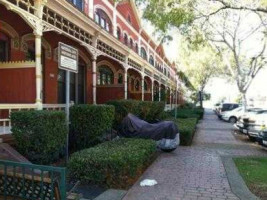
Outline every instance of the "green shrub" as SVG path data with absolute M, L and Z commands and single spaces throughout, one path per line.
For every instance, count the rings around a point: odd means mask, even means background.
M 192 144 L 192 142 L 196 127 L 197 123 L 197 119 L 195 118 L 177 119 L 172 118 L 168 119 L 174 121 L 177 125 L 179 130 L 180 136 L 180 144 L 184 146 L 188 146 Z
M 200 108 L 193 108 L 195 109 L 187 108 L 178 108 L 177 111 L 177 118 L 197 118 L 199 120 L 203 118 L 204 113 L 204 109 Z M 174 117 L 175 115 L 175 110 L 170 110 L 172 111 L 167 112 L 167 115 L 170 117 Z
M 77 152 L 71 155 L 68 166 L 68 169 L 72 178 L 80 180 L 84 182 L 90 182 L 100 184 L 104 184 L 110 187 L 123 188 L 127 188 L 129 185 L 134 183 L 143 171 L 150 163 L 155 154 L 156 149 L 156 145 L 155 141 L 151 140 L 137 139 L 128 139 L 125 138 L 114 141 L 106 142 L 98 145 L 94 147 Z
M 71 137 L 70 142 L 71 146 L 74 150 L 87 148 L 92 146 L 98 143 L 101 136 L 105 133 L 112 128 L 112 124 L 114 119 L 114 107 L 106 105 L 76 105 L 70 108 L 70 123 L 71 121 L 70 127 Z
M 66 139 L 67 132 L 65 118 L 65 113 L 57 111 L 18 111 L 16 112 L 11 112 L 12 132 L 15 139 L 16 145 L 17 150 L 28 159 L 34 163 L 39 164 L 50 164 L 55 161 L 59 158 L 61 153 L 64 152 L 64 147 Z
M 113 101 L 110 101 L 106 104 L 111 105 L 115 106 L 115 121 L 114 125 L 115 128 L 120 124 L 123 119 L 128 113 L 132 113 L 140 118 L 149 122 L 153 122 L 160 118 L 162 114 L 164 111 L 165 106 L 164 102 L 154 102 L 146 101 L 126 100 L 117 100 Z

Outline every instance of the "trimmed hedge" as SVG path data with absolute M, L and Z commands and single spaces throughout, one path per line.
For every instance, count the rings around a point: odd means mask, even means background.
M 114 117 L 114 107 L 107 105 L 75 105 L 70 108 L 70 134 L 71 132 L 70 140 L 70 144 L 73 149 L 76 150 L 87 148 L 99 143 L 100 137 L 104 135 L 107 131 L 111 130 Z
M 176 119 L 172 118 L 170 120 L 174 121 L 177 125 L 179 130 L 180 136 L 180 145 L 185 146 L 190 146 L 192 143 L 193 137 L 196 129 L 197 121 L 198 121 L 197 118 Z
M 64 153 L 64 149 L 66 138 L 67 132 L 65 118 L 65 113 L 57 111 L 17 111 L 17 112 L 11 112 L 12 131 L 16 144 L 16 149 L 23 155 L 32 162 L 38 164 L 50 164 L 59 159 L 60 155 Z
M 89 182 L 99 184 L 104 184 L 110 187 L 122 188 L 126 188 L 135 182 L 142 173 L 145 168 L 150 164 L 155 156 L 156 148 L 156 142 L 152 140 L 136 139 L 129 139 L 123 138 L 118 140 L 107 142 L 100 144 L 92 148 L 86 149 L 75 153 L 71 155 L 68 166 L 69 173 L 71 178 L 78 179 L 84 182 Z
M 197 118 L 199 120 L 203 118 L 204 113 L 204 109 L 200 108 L 193 108 L 195 109 L 187 108 L 178 108 L 177 111 L 177 118 Z M 174 117 L 175 115 L 175 110 L 171 110 L 173 111 L 167 112 L 169 116 L 170 116 Z
M 115 128 L 119 125 L 125 116 L 129 113 L 131 113 L 146 121 L 150 122 L 154 122 L 158 119 L 160 119 L 163 112 L 164 112 L 165 104 L 164 102 L 153 102 L 147 101 L 127 100 L 116 100 L 114 101 L 110 101 L 106 103 L 109 105 L 113 105 L 115 108 Z

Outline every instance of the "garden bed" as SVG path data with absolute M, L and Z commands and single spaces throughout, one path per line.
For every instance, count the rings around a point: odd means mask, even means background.
M 148 166 L 152 163 L 156 156 L 156 145 L 155 141 L 150 140 L 138 139 L 127 139 L 125 138 L 114 141 L 106 142 L 98 145 L 94 147 L 77 152 L 73 154 L 70 159 L 68 167 L 71 178 L 84 182 L 105 185 L 109 187 L 123 189 L 127 189 L 136 182 Z
M 267 158 L 253 158 L 249 157 L 251 158 L 234 158 L 234 161 L 239 171 L 250 191 L 263 200 L 267 200 Z

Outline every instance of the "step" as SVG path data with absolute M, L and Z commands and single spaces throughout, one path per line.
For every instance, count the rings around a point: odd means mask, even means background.
M 122 198 L 126 195 L 127 191 L 123 190 L 120 190 L 110 189 L 106 191 L 94 199 L 95 200 L 122 200 Z
M 0 137 L 0 143 L 6 143 L 12 145 L 15 143 L 14 136 L 13 138 L 12 134 L 1 134 Z

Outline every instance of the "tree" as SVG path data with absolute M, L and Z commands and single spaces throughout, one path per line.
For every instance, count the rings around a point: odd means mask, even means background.
M 217 52 L 207 43 L 202 44 L 196 48 L 189 43 L 185 38 L 182 42 L 182 46 L 179 57 L 179 64 L 180 68 L 183 68 L 185 74 L 189 79 L 194 89 L 193 96 L 197 97 L 201 94 L 204 95 L 204 90 L 209 80 L 220 73 L 222 68 L 220 58 Z M 195 98 L 194 97 L 195 101 L 200 100 L 200 104 L 202 104 L 201 98 Z
M 220 54 L 225 65 L 224 75 L 230 80 L 236 82 L 238 88 L 243 98 L 243 103 L 245 110 L 247 105 L 246 94 L 251 84 L 261 69 L 267 65 L 266 48 L 266 30 L 262 23 L 262 22 L 254 12 L 241 10 L 235 11 L 226 11 L 222 12 L 221 15 L 214 18 L 210 18 L 204 26 L 203 26 L 206 39 L 217 49 Z M 254 19 L 253 22 L 248 22 L 248 19 Z M 253 45 L 249 44 L 253 41 Z
M 169 39 L 168 32 L 171 28 L 178 28 L 180 32 L 190 38 L 192 44 L 201 45 L 203 41 L 208 41 L 210 45 L 214 47 L 220 55 L 225 66 L 224 75 L 230 80 L 235 81 L 241 94 L 242 94 L 245 108 L 246 108 L 246 93 L 255 78 L 259 72 L 266 64 L 266 50 L 267 4 L 266 0 L 148 0 L 142 3 L 146 5 L 144 12 L 144 18 L 150 21 L 156 27 L 156 31 L 161 32 L 162 40 Z M 254 46 L 248 44 L 252 42 Z M 254 19 L 253 23 L 250 19 Z M 250 46 L 253 48 L 246 48 Z

